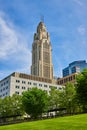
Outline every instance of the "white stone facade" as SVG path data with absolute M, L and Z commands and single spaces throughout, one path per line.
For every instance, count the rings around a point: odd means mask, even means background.
M 7 96 L 12 96 L 13 94 L 17 94 L 21 95 L 22 93 L 23 92 L 28 90 L 32 88 L 32 87 L 36 87 L 40 89 L 45 90 L 49 95 L 50 89 L 51 87 L 55 87 L 56 89 L 60 89 L 61 91 L 62 87 L 61 85 L 58 85 L 50 83 L 43 82 L 29 79 L 23 77 L 23 78 L 19 76 L 16 76 L 21 74 L 19 73 L 15 73 L 15 75 L 12 74 L 0 81 L 0 97 L 3 98 Z M 25 75 L 27 76 L 26 73 Z

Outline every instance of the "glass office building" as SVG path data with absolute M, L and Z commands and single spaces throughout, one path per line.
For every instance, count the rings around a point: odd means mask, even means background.
M 69 64 L 70 65 L 62 70 L 63 76 L 63 77 L 67 76 L 71 74 L 80 72 L 85 68 L 87 68 L 87 64 L 85 60 L 78 60 L 80 61 L 75 61 Z

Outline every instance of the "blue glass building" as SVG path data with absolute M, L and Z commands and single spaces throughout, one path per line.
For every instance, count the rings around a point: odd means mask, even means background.
M 85 68 L 87 68 L 87 64 L 85 60 L 78 60 L 80 61 L 75 61 L 69 64 L 70 65 L 62 70 L 63 76 L 63 77 L 67 76 L 71 74 L 80 72 Z

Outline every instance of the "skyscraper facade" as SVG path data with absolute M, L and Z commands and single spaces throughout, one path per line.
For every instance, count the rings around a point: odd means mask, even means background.
M 75 61 L 71 63 L 70 63 L 68 67 L 64 68 L 62 72 L 63 72 L 63 77 L 67 76 L 71 74 L 80 72 L 85 68 L 87 68 L 87 64 L 85 60 L 78 60 L 80 61 Z
M 31 74 L 36 76 L 52 79 L 53 77 L 53 71 L 52 56 L 52 47 L 51 45 L 49 33 L 46 31 L 46 27 L 43 22 L 40 22 L 37 27 L 37 31 L 34 35 L 34 40 L 32 46 L 32 61 L 31 70 Z

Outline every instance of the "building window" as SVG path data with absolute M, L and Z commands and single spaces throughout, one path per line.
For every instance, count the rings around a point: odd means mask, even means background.
M 49 88 L 52 88 L 54 86 L 49 86 Z
M 3 92 L 5 89 L 6 88 L 3 88 Z
M 22 89 L 26 89 L 26 88 L 22 86 Z
M 37 86 L 37 83 L 33 83 L 34 86 Z
M 71 75 L 71 79 L 72 81 L 72 77 Z
M 44 87 L 47 87 L 47 85 L 44 85 Z
M 40 87 L 42 87 L 42 84 L 39 84 Z
M 0 85 L 3 86 L 3 84 Z
M 21 87 L 19 86 L 15 86 L 15 88 L 19 89 Z
M 31 82 L 28 82 L 29 85 L 31 85 Z
M 20 83 L 20 80 L 16 80 L 16 83 Z
M 8 89 L 8 86 L 5 88 Z
M 28 90 L 31 90 L 31 88 L 28 88 Z
M 69 82 L 71 80 L 70 76 L 69 78 Z
M 8 81 L 5 82 L 8 83 Z
M 16 92 L 14 93 L 19 95 L 19 92 L 18 91 L 14 91 Z
M 60 90 L 63 88 L 59 87 L 59 91 Z
M 5 94 L 2 95 L 5 96 Z
M 64 79 L 64 84 L 66 81 L 66 79 Z
M 58 83 L 59 85 L 59 80 Z
M 73 75 L 73 79 L 75 79 L 75 75 Z
M 2 92 L 2 88 L 0 91 Z
M 26 84 L 26 82 L 24 81 L 21 82 L 24 84 Z

